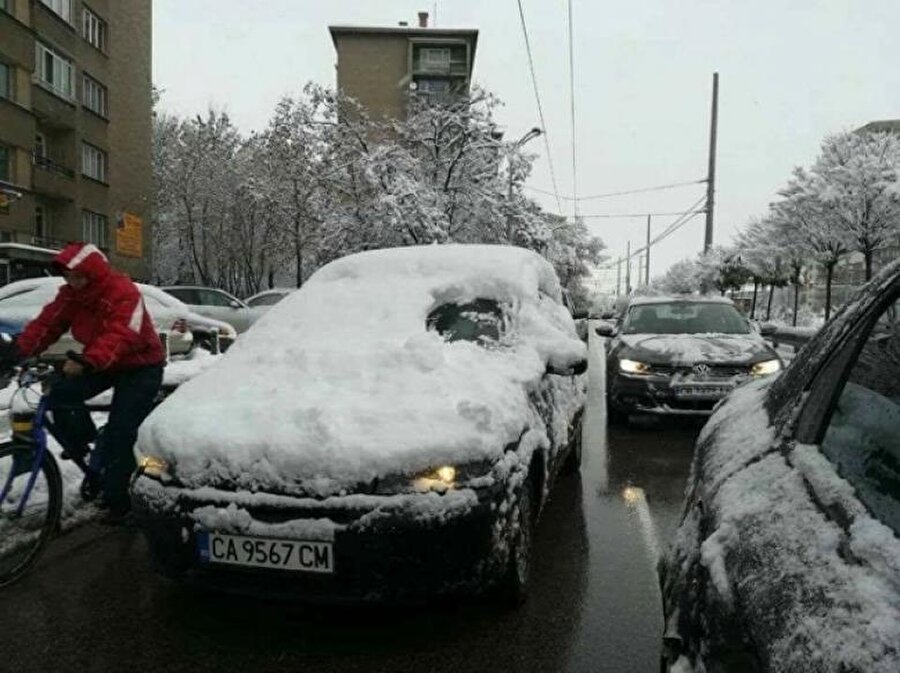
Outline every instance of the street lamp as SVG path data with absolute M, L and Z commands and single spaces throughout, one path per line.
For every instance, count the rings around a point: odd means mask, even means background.
M 528 142 L 540 136 L 543 132 L 540 127 L 533 127 L 520 138 L 511 145 L 507 158 L 508 166 L 508 198 L 512 199 L 513 187 L 512 153 Z

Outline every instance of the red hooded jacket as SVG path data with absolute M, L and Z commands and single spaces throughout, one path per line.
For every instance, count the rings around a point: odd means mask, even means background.
M 38 355 L 59 339 L 70 328 L 74 338 L 84 346 L 83 357 L 98 370 L 114 371 L 164 363 L 165 355 L 161 342 L 138 288 L 130 278 L 112 269 L 103 253 L 92 244 L 74 243 L 65 247 L 54 259 L 53 263 L 56 267 L 80 272 L 89 279 L 84 289 L 78 290 L 67 284 L 61 286 L 55 299 L 44 307 L 38 316 L 27 324 L 16 342 L 22 357 Z

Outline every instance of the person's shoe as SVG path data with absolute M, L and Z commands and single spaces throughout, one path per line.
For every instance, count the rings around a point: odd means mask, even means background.
M 100 494 L 102 490 L 102 476 L 93 472 L 87 472 L 81 483 L 79 491 L 82 498 L 85 502 L 90 502 L 95 500 Z
M 88 454 L 89 450 L 89 446 L 85 446 L 83 447 L 71 447 L 62 451 L 60 457 L 65 460 L 83 460 Z
M 130 507 L 123 508 L 121 507 L 110 507 L 102 517 L 101 516 L 100 523 L 108 526 L 126 526 L 130 524 L 133 518 Z

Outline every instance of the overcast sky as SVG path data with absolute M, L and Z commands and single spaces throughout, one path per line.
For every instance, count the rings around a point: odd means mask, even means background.
M 892 0 L 648 0 L 632 3 L 573 0 L 577 132 L 577 195 L 582 196 L 704 178 L 706 173 L 712 72 L 720 72 L 720 117 L 715 241 L 724 242 L 752 216 L 763 213 L 794 165 L 810 163 L 824 134 L 852 129 L 875 119 L 900 118 L 900 2 Z M 241 130 L 263 129 L 279 95 L 298 92 L 307 80 L 335 85 L 335 52 L 326 26 L 333 24 L 394 25 L 403 19 L 415 26 L 417 10 L 437 11 L 437 27 L 477 28 L 480 32 L 473 79 L 505 101 L 499 120 L 513 139 L 539 123 L 516 0 L 255 0 L 154 0 L 154 82 L 164 89 L 162 108 L 191 116 L 212 105 L 226 110 Z M 573 194 L 566 0 L 523 0 L 559 191 L 563 195 Z M 703 194 L 703 184 L 687 188 L 633 196 L 580 202 L 583 215 L 683 211 Z M 653 250 L 652 275 L 702 248 L 704 220 L 700 215 Z M 629 237 L 638 246 L 645 236 L 646 219 L 597 219 L 587 219 L 591 231 L 605 240 L 612 255 L 622 254 Z M 552 187 L 545 147 L 539 138 L 527 146 L 539 155 L 529 185 L 550 191 Z M 675 218 L 658 216 L 651 222 L 656 233 Z M 556 211 L 555 198 L 534 194 L 547 209 Z

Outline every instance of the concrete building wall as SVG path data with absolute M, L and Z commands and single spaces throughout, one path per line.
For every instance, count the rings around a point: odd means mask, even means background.
M 410 79 L 408 73 L 408 38 L 402 35 L 348 34 L 336 38 L 337 64 L 337 82 L 338 90 L 364 104 L 372 115 L 397 119 L 405 116 L 406 102 Z

